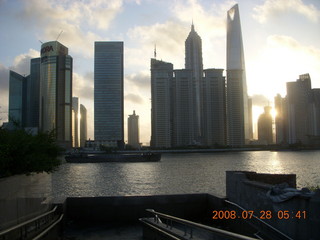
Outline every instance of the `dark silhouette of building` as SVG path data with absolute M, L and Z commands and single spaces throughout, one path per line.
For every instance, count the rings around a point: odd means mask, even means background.
M 202 94 L 203 92 L 202 101 L 202 107 L 203 111 L 202 120 L 202 128 L 203 144 L 207 146 L 223 146 L 227 144 L 226 133 L 227 129 L 226 122 L 226 97 L 225 78 L 223 75 L 223 69 L 204 69 L 203 85 Z
M 168 148 L 172 147 L 172 114 L 173 116 L 172 107 L 172 90 L 173 68 L 173 64 L 161 61 L 155 59 L 151 59 L 151 141 L 150 145 L 155 148 Z
M 94 67 L 94 136 L 96 144 L 122 148 L 124 147 L 124 116 L 123 109 L 124 105 L 123 100 L 123 85 L 124 73 L 123 42 L 109 42 L 105 41 L 103 42 L 95 42 Z
M 137 115 L 136 114 L 134 110 L 132 115 L 129 115 L 127 125 L 128 123 L 128 145 L 129 145 L 134 148 L 138 149 L 140 148 L 139 133 L 139 116 Z
M 272 144 L 273 142 L 272 122 L 271 108 L 270 106 L 266 106 L 265 108 L 264 106 L 264 113 L 259 116 L 258 123 L 258 139 L 260 143 L 267 144 Z

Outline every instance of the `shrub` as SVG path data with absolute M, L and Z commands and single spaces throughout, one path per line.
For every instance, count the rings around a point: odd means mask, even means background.
M 39 133 L 36 135 L 31 134 L 22 129 L 18 129 L 10 131 L 2 128 L 0 128 L 0 177 L 8 176 L 18 174 L 29 174 L 32 172 L 53 172 L 60 164 L 58 156 L 62 149 L 56 143 L 54 131 L 46 133 Z

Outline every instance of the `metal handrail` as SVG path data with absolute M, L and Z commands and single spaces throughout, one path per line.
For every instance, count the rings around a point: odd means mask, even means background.
M 61 214 L 60 218 L 58 219 L 52 224 L 37 236 L 34 238 L 32 239 L 34 240 L 38 240 L 42 238 L 40 237 L 42 237 L 47 233 L 61 221 L 64 216 L 64 214 Z
M 14 226 L 1 232 L 0 233 L 0 237 L 10 232 L 18 229 L 22 227 L 26 226 L 26 225 L 36 221 L 37 220 L 46 216 L 56 211 L 57 207 L 56 205 L 53 209 L 45 213 L 33 218 L 28 220 L 24 222 Z
M 155 226 L 150 224 L 146 222 L 142 222 L 145 224 L 149 227 L 154 228 L 152 229 L 156 230 L 162 234 L 167 236 L 168 237 L 172 238 L 174 240 L 180 240 L 180 238 L 178 238 L 175 236 L 156 227 Z M 141 222 L 141 219 L 140 220 Z
M 158 212 L 157 212 L 152 209 L 147 209 L 145 210 L 155 215 L 156 219 L 157 218 L 156 214 L 157 215 L 163 218 L 180 223 L 181 223 L 190 227 L 199 228 L 217 234 L 221 236 L 228 237 L 232 239 L 239 240 L 258 240 L 255 238 L 253 238 L 239 234 L 220 229 L 208 226 L 190 221 L 176 217 L 165 214 Z
M 274 231 L 278 234 L 280 234 L 280 235 L 288 240 L 293 240 L 292 238 L 283 233 L 282 232 L 271 225 L 267 223 L 253 214 L 252 216 L 258 221 L 265 225 Z M 230 204 L 244 211 L 248 211 L 246 209 L 235 203 L 228 200 L 224 200 L 225 202 Z

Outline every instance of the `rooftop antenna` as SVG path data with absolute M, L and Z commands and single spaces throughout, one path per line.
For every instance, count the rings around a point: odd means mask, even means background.
M 156 60 L 156 45 L 155 43 L 154 52 L 154 57 Z
M 63 32 L 63 30 L 61 30 L 61 31 L 56 39 L 57 42 L 60 36 Z

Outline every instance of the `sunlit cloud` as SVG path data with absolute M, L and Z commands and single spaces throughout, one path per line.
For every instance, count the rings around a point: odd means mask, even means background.
M 302 0 L 292 0 L 288 1 L 278 0 L 266 0 L 263 5 L 256 6 L 254 9 L 254 13 L 253 17 L 261 23 L 265 23 L 269 19 L 280 15 L 284 13 L 293 12 L 294 12 L 303 16 L 314 22 L 318 22 L 318 21 L 320 17 L 320 12 L 314 5 L 310 4 L 309 5 L 305 4 L 304 4 Z
M 85 76 L 83 76 L 79 74 L 74 72 L 73 75 L 73 96 L 76 96 L 80 98 L 80 99 L 84 99 L 93 100 L 94 89 L 93 74 L 92 72 L 85 74 Z
M 294 81 L 298 78 L 300 74 L 309 73 L 311 77 L 313 87 L 320 87 L 320 50 L 312 46 L 306 46 L 289 36 L 276 35 L 272 35 L 267 38 L 266 45 L 260 52 L 258 52 L 256 57 L 247 63 L 247 77 L 250 81 L 248 83 L 249 89 L 249 93 L 255 92 L 257 94 L 262 94 L 271 99 L 278 93 L 285 97 L 286 93 L 286 82 Z
M 130 93 L 130 94 L 125 95 L 124 99 L 128 102 L 130 101 L 131 102 L 137 104 L 143 104 L 144 102 L 143 98 L 140 96 L 139 95 Z
M 155 46 L 156 45 L 157 50 L 157 57 L 161 59 L 162 57 L 166 61 L 176 60 L 178 56 L 182 56 L 179 58 L 183 58 L 184 46 L 184 42 L 187 35 L 188 30 L 181 23 L 174 21 L 168 21 L 164 23 L 159 23 L 149 26 L 138 26 L 133 28 L 128 31 L 128 37 L 132 40 L 138 42 L 139 48 L 141 51 L 137 56 L 141 57 L 146 55 L 145 52 L 151 52 L 151 57 Z M 150 62 L 150 55 L 148 55 L 145 62 Z M 138 54 L 137 51 L 134 53 Z
M 43 42 L 55 40 L 59 37 L 60 42 L 67 46 L 72 46 L 72 51 L 80 53 L 86 57 L 93 58 L 93 42 L 103 38 L 92 30 L 104 30 L 108 29 L 111 23 L 122 10 L 122 0 L 103 1 L 99 0 L 91 1 L 62 1 L 40 0 L 31 0 L 29 1 L 24 1 L 24 9 L 19 13 L 19 17 L 26 23 L 28 23 L 33 27 L 44 30 L 42 32 L 38 33 L 39 37 Z M 58 35 L 62 32 L 61 36 Z
M 150 74 L 147 72 L 143 71 L 138 73 L 133 73 L 126 76 L 126 84 L 131 86 L 129 88 L 136 87 L 140 89 L 145 89 L 150 90 Z
M 30 48 L 28 53 L 21 54 L 15 57 L 14 59 L 13 66 L 10 67 L 10 69 L 22 75 L 29 75 L 30 71 L 30 61 L 32 58 L 36 58 L 40 57 L 40 52 L 36 50 Z
M 255 95 L 251 96 L 253 105 L 259 106 L 262 107 L 267 106 L 269 103 L 269 99 L 265 96 L 261 94 L 253 94 Z

